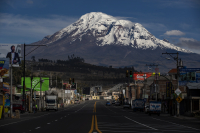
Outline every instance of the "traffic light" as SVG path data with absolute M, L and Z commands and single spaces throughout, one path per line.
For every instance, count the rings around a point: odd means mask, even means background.
M 126 72 L 126 77 L 128 77 L 128 69 Z
M 133 77 L 133 73 L 131 69 L 130 72 L 130 77 Z
M 74 77 L 72 80 L 72 84 L 74 84 Z
M 69 84 L 71 84 L 71 78 L 69 78 Z

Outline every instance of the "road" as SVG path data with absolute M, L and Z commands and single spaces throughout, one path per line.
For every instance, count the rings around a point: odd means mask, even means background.
M 159 116 L 155 115 L 149 116 L 141 112 L 134 112 L 130 109 L 123 109 L 122 106 L 105 106 L 106 101 L 102 100 L 98 101 L 87 101 L 80 104 L 71 105 L 67 107 L 56 112 L 54 111 L 44 112 L 40 112 L 36 114 L 27 114 L 21 115 L 21 119 L 12 119 L 0 120 L 0 132 L 3 133 L 49 133 L 95 133 L 126 133 L 151 132 L 178 133 L 182 132 L 195 133 L 200 132 L 200 119 L 191 119 L 185 120 L 176 118 L 169 116 L 163 115 Z

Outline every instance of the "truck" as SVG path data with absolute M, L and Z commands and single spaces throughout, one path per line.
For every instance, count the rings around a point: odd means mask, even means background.
M 45 91 L 45 97 L 46 107 L 46 111 L 53 110 L 58 111 L 58 93 L 55 91 Z
M 132 100 L 132 108 L 134 112 L 138 110 L 141 111 L 145 110 L 144 109 L 144 105 L 145 103 L 143 99 L 134 99 L 136 100 Z
M 157 101 L 150 101 L 149 104 L 149 112 L 148 110 L 149 115 L 154 114 L 158 114 L 156 115 L 160 116 L 161 110 L 161 102 Z

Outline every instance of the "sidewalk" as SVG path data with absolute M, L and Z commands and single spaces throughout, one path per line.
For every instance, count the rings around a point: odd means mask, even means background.
M 1 126 L 1 122 L 2 124 L 4 120 L 4 123 L 6 121 L 10 121 L 8 122 L 19 120 L 26 119 L 27 117 L 31 118 L 29 117 L 33 117 L 48 113 L 50 112 L 48 112 L 44 110 L 45 111 L 37 111 L 37 113 L 34 113 L 34 111 L 31 113 L 27 111 L 23 113 L 20 113 L 20 118 L 16 118 L 6 117 L 4 119 L 0 119 L 0 124 Z M 73 104 L 67 104 L 69 105 L 65 105 L 64 108 L 60 108 L 59 106 L 58 111 L 61 110 L 63 110 L 67 108 L 72 105 L 75 105 Z M 15 112 L 13 112 L 14 116 L 16 115 Z
M 175 116 L 173 116 L 174 118 L 183 119 L 192 120 L 197 119 L 199 118 L 193 117 L 191 117 L 179 115 L 179 117 Z M 200 120 L 200 119 L 199 119 L 199 120 Z

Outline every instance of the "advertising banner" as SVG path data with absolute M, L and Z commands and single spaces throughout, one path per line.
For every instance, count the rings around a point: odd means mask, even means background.
M 142 81 L 146 78 L 148 78 L 154 74 L 150 72 L 145 72 L 147 73 L 134 73 L 133 75 L 133 79 L 137 81 L 137 80 L 141 80 Z
M 166 82 L 166 98 L 170 98 L 172 93 L 172 82 Z
M 32 89 L 34 89 L 36 91 L 40 91 L 40 77 L 33 77 L 32 84 Z M 49 77 L 42 77 L 42 79 L 44 82 L 43 81 L 41 91 L 45 91 L 49 90 Z M 26 88 L 31 88 L 31 77 L 25 77 L 25 82 Z M 23 79 L 24 79 L 22 76 L 21 80 L 21 84 L 23 87 Z M 27 91 L 31 91 L 27 89 L 28 90 L 24 90 Z M 24 89 L 20 89 L 22 90 Z M 22 92 L 24 91 L 22 91 L 20 91 Z
M 0 78 L 5 78 L 9 77 L 9 59 L 7 58 L 0 58 Z
M 181 86 L 185 86 L 189 83 L 200 83 L 200 68 L 186 68 L 182 69 L 179 69 L 180 76 L 179 77 L 179 85 Z
M 9 83 L 3 82 L 3 91 L 8 92 L 9 92 L 9 87 L 10 89 Z
M 66 85 L 66 88 L 63 88 L 68 90 L 69 88 L 70 90 L 71 84 L 67 83 L 63 83 L 63 85 Z
M 21 44 L 12 44 L 14 45 L 6 44 L 0 44 L 0 58 L 8 58 L 10 59 L 9 64 L 11 63 L 11 54 L 12 56 L 12 63 L 19 66 L 19 65 L 21 62 L 20 58 L 21 56 L 21 51 L 22 53 L 21 48 Z

